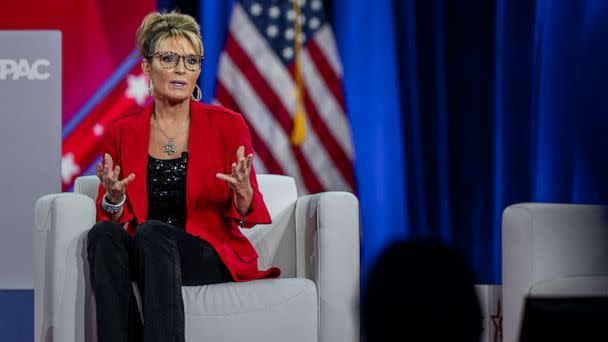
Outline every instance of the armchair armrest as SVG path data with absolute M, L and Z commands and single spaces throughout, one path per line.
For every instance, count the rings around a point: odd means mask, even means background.
M 522 317 L 524 310 L 525 297 L 529 295 L 557 294 L 560 290 L 566 296 L 596 292 L 603 284 L 599 277 L 608 277 L 608 207 L 594 205 L 537 203 L 520 203 L 509 206 L 504 210 L 502 220 L 502 287 L 503 319 L 503 341 L 517 341 L 522 324 Z
M 95 312 L 87 308 L 94 303 L 88 277 L 88 262 L 86 262 L 86 237 L 88 230 L 95 224 L 95 205 L 92 199 L 84 195 L 69 193 L 62 193 L 43 196 L 36 202 L 35 209 L 34 251 L 35 341 L 89 341 L 96 323 L 90 317 L 85 319 L 85 312 Z
M 319 341 L 359 341 L 359 330 L 358 315 L 360 270 L 359 265 L 359 219 L 358 200 L 353 194 L 345 192 L 327 192 L 297 198 L 295 219 L 296 229 L 296 264 L 297 276 L 313 280 L 317 286 L 319 315 Z

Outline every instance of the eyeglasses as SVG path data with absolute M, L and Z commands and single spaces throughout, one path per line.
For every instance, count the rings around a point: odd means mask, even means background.
M 160 63 L 163 68 L 168 69 L 173 68 L 177 66 L 182 57 L 184 61 L 185 68 L 191 71 L 196 71 L 200 70 L 202 62 L 205 57 L 194 54 L 181 55 L 177 53 L 168 51 L 163 51 L 157 52 L 148 55 L 149 60 L 155 56 L 159 56 Z

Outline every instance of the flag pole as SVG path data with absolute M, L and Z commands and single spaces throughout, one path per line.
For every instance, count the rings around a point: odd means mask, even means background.
M 302 42 L 300 41 L 301 33 L 301 10 L 299 4 L 299 0 L 294 0 L 293 5 L 296 16 L 294 21 L 295 29 L 295 70 L 294 74 L 296 83 L 296 111 L 294 117 L 293 127 L 290 138 L 292 145 L 299 146 L 305 137 L 306 132 L 305 111 L 303 101 L 303 90 L 304 92 L 301 70 L 301 48 Z

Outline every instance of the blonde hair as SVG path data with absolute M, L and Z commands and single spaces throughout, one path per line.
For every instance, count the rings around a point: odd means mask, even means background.
M 152 12 L 145 17 L 137 31 L 136 36 L 136 40 L 138 51 L 144 58 L 148 59 L 158 44 L 168 38 L 183 38 L 190 42 L 200 55 L 203 56 L 203 44 L 199 25 L 192 16 L 174 11 L 169 12 Z

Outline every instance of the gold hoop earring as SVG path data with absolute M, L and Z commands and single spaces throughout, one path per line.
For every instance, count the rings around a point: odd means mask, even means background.
M 195 88 L 196 90 L 197 91 L 193 92 L 191 96 L 193 100 L 198 102 L 199 101 L 202 99 L 202 91 L 198 84 L 195 84 Z M 196 92 L 197 94 L 195 97 L 194 93 Z

